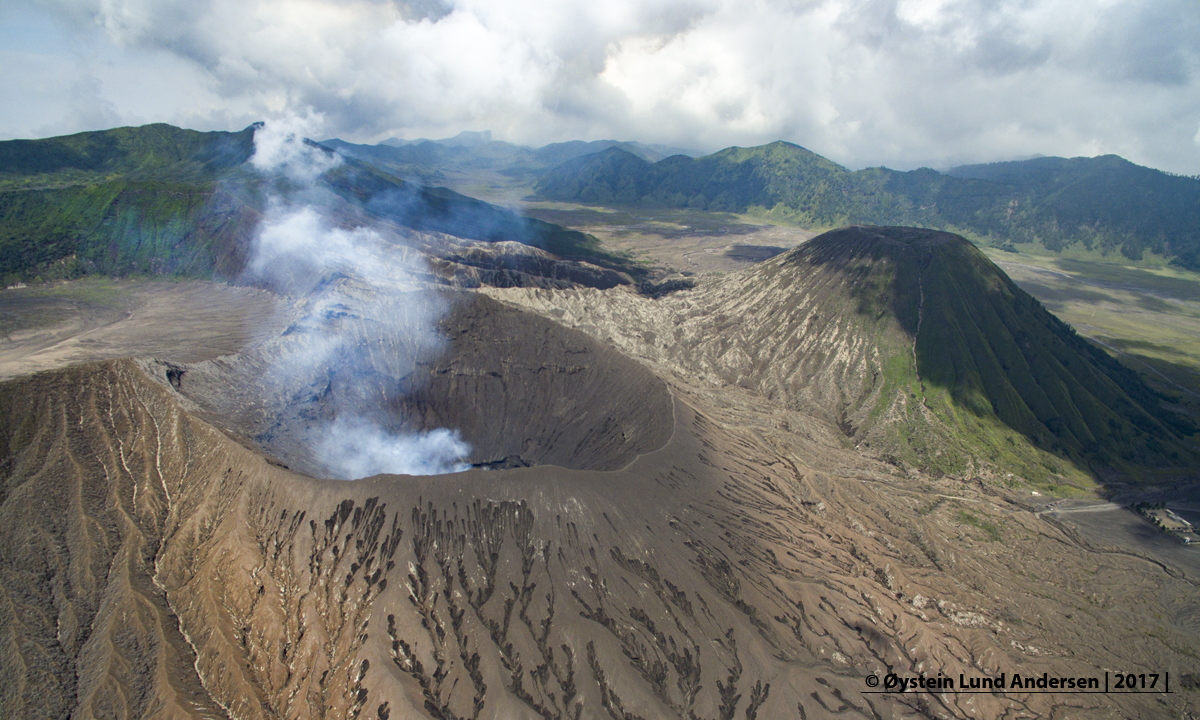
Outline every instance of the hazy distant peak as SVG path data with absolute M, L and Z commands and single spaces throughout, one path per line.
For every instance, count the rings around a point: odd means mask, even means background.
M 432 140 L 425 138 L 419 138 L 410 140 L 393 137 L 386 139 L 376 144 L 391 147 L 401 147 L 426 143 L 432 143 L 447 147 L 458 147 L 475 148 L 489 143 L 493 141 L 492 135 L 490 130 L 482 131 L 463 131 L 453 137 L 436 140 Z
M 1145 179 L 1157 179 L 1171 177 L 1168 173 L 1138 165 L 1118 155 L 1108 154 L 1094 157 L 1078 157 L 1068 158 L 1053 156 L 1039 156 L 1035 158 L 958 166 L 948 170 L 947 174 L 954 177 L 981 179 L 1004 183 L 1021 182 L 1070 182 L 1103 171 L 1127 174 Z
M 484 144 L 492 142 L 492 136 L 490 130 L 486 130 L 477 132 L 469 131 L 464 131 L 453 137 L 435 141 L 439 144 L 454 147 L 477 147 Z

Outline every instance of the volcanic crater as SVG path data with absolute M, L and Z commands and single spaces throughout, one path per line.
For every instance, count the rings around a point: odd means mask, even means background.
M 308 354 L 319 359 L 300 373 L 271 372 L 278 354 L 296 353 L 296 345 L 321 344 L 325 335 L 306 338 L 304 329 L 286 333 L 275 342 L 239 355 L 190 365 L 164 364 L 153 373 L 194 405 L 209 420 L 293 470 L 320 477 L 325 469 L 311 451 L 324 427 L 341 414 L 352 412 L 391 433 L 419 433 L 441 428 L 455 428 L 472 447 L 468 461 L 472 466 L 496 469 L 548 465 L 581 470 L 615 470 L 665 443 L 672 433 L 672 398 L 665 383 L 642 365 L 581 332 L 477 294 L 450 291 L 431 299 L 422 292 L 399 296 L 398 304 L 419 303 L 445 308 L 429 350 L 415 347 L 399 327 L 384 335 L 376 334 L 382 326 L 363 314 L 378 310 L 343 298 L 336 329 L 343 342 L 334 352 Z
M 0 707 L 29 718 L 323 718 L 481 720 L 765 720 L 777 718 L 1177 717 L 1195 713 L 1195 570 L 1093 543 L 1031 504 L 1028 478 L 1013 478 L 1014 463 L 1083 458 L 1085 426 L 1029 426 L 1047 447 L 987 458 L 987 443 L 1025 442 L 1014 426 L 1028 410 L 1113 407 L 1109 429 L 1131 449 L 1168 460 L 1132 429 L 1152 412 L 1110 364 L 1088 352 L 966 243 L 921 231 L 877 228 L 837 231 L 741 272 L 654 300 L 623 288 L 432 290 L 380 299 L 347 281 L 318 305 L 290 299 L 272 337 L 208 359 L 107 360 L 23 375 L 0 386 Z M 481 469 L 425 478 L 383 475 L 355 482 L 329 481 L 311 448 L 332 419 L 352 409 L 393 432 L 458 428 Z M 1170 673 L 1175 694 L 872 693 L 865 679 L 893 674 L 1085 677 L 1115 669 Z M 937 326 L 993 340 L 970 357 L 1001 357 L 1011 389 L 995 390 L 968 364 L 924 365 L 923 342 L 947 345 Z M 1017 410 L 958 414 L 960 399 L 937 383 L 1003 399 Z M 934 292 L 966 309 L 930 322 Z M 969 331 L 987 310 L 1015 333 Z M 982 290 L 959 291 L 964 273 Z M 277 372 L 299 357 L 304 372 Z

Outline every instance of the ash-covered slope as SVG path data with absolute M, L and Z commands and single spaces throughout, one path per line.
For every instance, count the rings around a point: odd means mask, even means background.
M 12 717 L 287 717 L 580 718 L 619 712 L 620 717 L 775 717 L 803 702 L 835 706 L 858 686 L 845 664 L 822 658 L 832 652 L 887 656 L 896 651 L 860 638 L 869 606 L 836 607 L 817 597 L 842 581 L 803 577 L 819 567 L 836 574 L 836 563 L 781 564 L 770 544 L 797 540 L 749 516 L 738 517 L 723 493 L 741 498 L 747 511 L 796 522 L 814 511 L 787 491 L 774 502 L 753 499 L 770 490 L 750 447 L 737 449 L 699 413 L 678 402 L 668 445 L 615 474 L 540 468 L 352 483 L 312 481 L 280 470 L 181 410 L 165 380 L 157 384 L 146 374 L 163 368 L 124 361 L 82 367 L 15 381 L 2 389 L 6 476 L 3 530 L 3 698 Z M 766 578 L 780 571 L 797 585 L 786 595 Z M 883 714 L 906 714 L 886 701 L 870 701 Z M 26 512 L 38 501 L 54 505 L 54 512 Z M 722 528 L 739 529 L 736 539 L 721 539 Z
M 841 412 L 837 419 L 846 434 L 896 442 L 930 410 L 957 454 L 1001 451 L 1005 434 L 1015 433 L 1035 446 L 1078 463 L 1148 467 L 1183 466 L 1195 461 L 1180 439 L 1191 428 L 1185 419 L 1160 408 L 1161 399 L 1132 372 L 1083 339 L 1024 292 L 967 240 L 953 234 L 906 228 L 849 227 L 827 233 L 788 254 L 732 281 L 715 304 L 736 309 L 746 325 L 725 340 L 774 360 L 745 367 L 746 375 L 787 395 L 808 395 L 828 412 Z
M 961 717 L 1016 712 L 1047 717 L 1066 710 L 1145 717 L 1195 708 L 1186 696 L 863 694 L 865 674 L 924 672 L 1077 676 L 1116 666 L 1152 667 L 1180 675 L 1191 662 L 1181 651 L 1195 632 L 1193 585 L 1132 557 L 1095 554 L 1064 532 L 1014 507 L 991 508 L 968 487 L 942 481 L 936 489 L 954 500 L 946 509 L 893 477 L 833 478 L 676 398 L 668 443 L 615 473 L 538 467 L 424 478 L 385 477 L 352 483 L 308 479 L 280 469 L 182 409 L 161 364 L 114 361 L 36 375 L 0 384 L 1 514 L 0 695 L 9 718 L 65 718 L 674 718 Z M 1004 550 L 954 515 L 960 502 L 1005 540 Z M 1111 637 L 1143 638 L 1149 616 L 1159 640 L 1111 644 Z
M 1027 478 L 1052 482 L 1060 475 L 1109 469 L 1175 468 L 1187 474 L 1197 465 L 1188 421 L 1161 407 L 1162 400 L 1134 374 L 1082 339 L 1022 290 L 967 240 L 952 234 L 928 230 L 855 226 L 828 232 L 786 254 L 654 305 L 617 301 L 584 307 L 556 297 L 557 313 L 582 326 L 603 322 L 625 350 L 665 365 L 679 374 L 742 387 L 778 406 L 821 419 L 839 430 L 849 444 L 873 457 L 941 472 L 960 472 L 983 465 L 1014 467 Z M 621 322 L 620 317 L 639 317 L 638 323 Z
M 710 287 L 653 300 L 624 290 L 490 290 L 513 304 L 469 293 L 453 296 L 439 326 L 447 344 L 431 356 L 410 354 L 393 315 L 411 299 L 392 287 L 392 303 L 358 302 L 377 290 L 339 277 L 340 291 L 272 339 L 204 364 L 119 360 L 51 371 L 0 383 L 0 708 L 19 718 L 232 718 L 758 720 L 773 718 L 1157 717 L 1200 712 L 1195 692 L 1075 695 L 1037 692 L 867 694 L 866 675 L 1096 677 L 1115 667 L 1172 673 L 1173 687 L 1195 668 L 1190 649 L 1200 635 L 1195 572 L 1092 546 L 1022 506 L 1029 496 L 965 473 L 952 477 L 870 461 L 849 446 L 891 442 L 928 466 L 967 443 L 954 423 L 962 403 L 921 357 L 940 256 L 959 285 L 958 239 L 926 231 L 862 228 L 839 233 Z M 373 419 L 424 428 L 455 422 L 479 446 L 483 463 L 516 455 L 522 467 L 423 477 L 379 476 L 353 482 L 314 479 L 279 466 L 304 467 L 302 427 L 356 393 L 374 399 Z M 342 347 L 294 385 L 255 387 L 259 369 L 333 328 Z M 1021 324 L 1036 354 L 1067 343 L 1049 326 L 1047 340 Z M 937 316 L 959 334 L 976 309 Z M 823 422 L 838 438 L 794 437 Z M 1101 364 L 1079 384 L 1105 388 Z M 1011 349 L 999 334 L 991 352 L 1002 359 Z
M 1131 558 L 1105 557 L 1103 567 L 1068 535 L 1012 508 L 989 515 L 1008 542 L 999 554 L 982 533 L 962 532 L 951 511 L 923 510 L 930 497 L 880 477 L 867 481 L 824 476 L 677 399 L 668 444 L 614 473 L 546 467 L 352 482 L 310 480 L 274 466 L 182 409 L 160 365 L 115 361 L 14 380 L 0 386 L 5 476 L 2 516 L 0 695 L 12 718 L 483 718 L 758 719 L 839 715 L 870 719 L 1061 712 L 1069 706 L 1082 712 L 1153 716 L 1158 696 L 952 695 L 864 695 L 863 676 L 887 671 L 1078 676 L 1103 667 L 1137 665 L 1181 673 L 1187 639 L 1189 584 Z M 1157 614 L 1162 642 L 1135 642 L 1113 648 L 1110 636 L 1139 637 L 1144 623 L 1133 606 Z M 1098 588 L 1074 581 L 1082 571 L 1104 588 L 1097 606 L 1081 600 Z M 986 512 L 966 487 L 940 489 L 967 495 L 973 512 Z M 1011 595 L 1023 582 L 1038 594 Z
M 671 434 L 671 399 L 665 384 L 641 365 L 585 335 L 479 295 L 464 292 L 438 294 L 435 300 L 419 292 L 403 294 L 383 306 L 366 289 L 356 288 L 339 297 L 335 317 L 319 329 L 299 323 L 259 347 L 209 362 L 171 366 L 171 385 L 209 419 L 297 471 L 319 477 L 328 472 L 314 452 L 333 419 L 351 413 L 393 434 L 417 433 L 444 427 L 457 429 L 473 449 L 468 462 L 485 467 L 547 465 L 594 470 L 615 470 L 665 443 Z M 401 328 L 382 326 L 372 314 L 394 313 L 401 307 L 439 302 L 448 308 L 438 330 L 447 339 L 437 352 L 426 354 L 415 350 Z M 285 372 L 276 364 L 280 357 L 305 359 L 303 372 Z M 341 340 L 337 352 L 321 353 L 331 334 Z

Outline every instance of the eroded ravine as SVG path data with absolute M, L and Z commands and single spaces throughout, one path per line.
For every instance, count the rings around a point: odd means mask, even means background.
M 291 468 L 320 478 L 324 473 L 320 458 L 312 453 L 329 421 L 348 412 L 397 433 L 416 433 L 442 427 L 456 429 L 472 447 L 471 464 L 494 467 L 553 465 L 567 468 L 613 470 L 662 445 L 671 434 L 671 398 L 665 384 L 639 364 L 579 333 L 475 294 L 446 293 L 449 308 L 438 329 L 445 341 L 434 351 L 423 355 L 395 345 L 393 338 L 379 337 L 364 308 L 343 311 L 364 313 L 363 320 L 350 316 L 335 327 L 348 350 L 325 356 L 298 375 L 273 371 L 271 358 L 282 353 L 308 354 L 304 342 L 319 343 L 323 337 L 307 339 L 299 331 L 245 352 L 210 362 L 162 368 L 157 374 L 207 418 Z
M 165 615 L 137 626 L 88 622 L 86 643 L 96 647 L 134 632 L 107 691 L 86 697 L 122 697 L 137 681 L 118 667 L 199 670 L 190 682 L 152 673 L 141 679 L 145 703 L 167 692 L 183 715 L 240 717 L 581 717 L 617 713 L 622 717 L 762 718 L 842 712 L 864 716 L 961 716 L 966 710 L 952 697 L 883 698 L 861 695 L 862 674 L 935 662 L 944 672 L 1009 667 L 1062 673 L 1091 671 L 1079 658 L 1159 664 L 1174 662 L 1153 647 L 1110 649 L 1100 636 L 1062 634 L 1063 613 L 1085 612 L 1107 635 L 1136 631 L 1116 608 L 1181 591 L 1173 578 L 1151 575 L 1088 610 L 1075 577 L 1096 562 L 1084 555 L 1054 553 L 1066 544 L 1049 525 L 1015 511 L 997 519 L 1010 541 L 1003 551 L 955 532 L 922 496 L 886 482 L 838 479 L 777 458 L 755 438 L 722 427 L 681 399 L 671 442 L 617 472 L 545 467 L 351 483 L 309 480 L 275 467 L 179 409 L 168 390 L 131 363 L 115 363 L 22 381 L 45 400 L 36 414 L 81 455 L 109 456 L 130 503 L 136 486 L 139 506 L 112 516 L 105 547 L 132 547 L 166 527 L 158 550 L 131 551 L 121 573 L 106 573 L 97 590 L 121 615 L 144 605 L 130 590 L 153 587 L 152 576 L 166 589 Z M 6 435 L 17 472 L 3 507 L 14 513 L 25 483 L 47 482 L 59 446 L 20 434 L 26 416 L 9 404 Z M 1032 573 L 1047 597 L 1007 611 L 993 596 Z M 71 690 L 26 686 L 5 696 L 25 708 L 42 696 L 77 697 Z M 80 398 L 99 398 L 100 435 L 70 407 Z M 1051 714 L 1055 698 L 1034 695 L 1019 701 L 1035 714 Z M 111 483 L 99 469 L 79 476 L 86 495 Z M 1106 574 L 1135 574 L 1136 559 L 1108 557 Z M 75 557 L 85 549 L 73 533 L 50 531 Z M 152 706 L 131 701 L 121 713 L 142 716 Z M 1015 707 L 1011 700 L 991 699 L 987 713 Z M 171 634 L 176 618 L 193 646 Z M 1050 558 L 1053 572 L 1023 559 Z M 76 716 L 105 713 L 84 705 Z M 15 526 L 2 536 L 11 548 Z
M 1159 716 L 1196 711 L 1193 696 L 866 694 L 865 677 L 888 673 L 1088 675 L 1118 666 L 1190 673 L 1194 587 L 1139 558 L 1093 550 L 1025 508 L 1003 484 L 904 470 L 851 451 L 836 424 L 843 411 L 857 441 L 871 441 L 868 411 L 891 396 L 875 371 L 891 356 L 903 363 L 910 338 L 885 307 L 845 293 L 887 260 L 835 268 L 792 255 L 717 285 L 654 300 L 619 291 L 488 291 L 505 302 L 472 295 L 447 319 L 445 352 L 402 368 L 381 341 L 360 354 L 386 402 L 375 409 L 418 428 L 453 423 L 468 432 L 485 460 L 516 451 L 529 466 L 422 478 L 381 476 L 355 482 L 321 480 L 280 467 L 307 440 L 298 434 L 270 448 L 259 437 L 263 427 L 291 428 L 300 407 L 254 397 L 254 351 L 204 364 L 122 360 L 21 377 L 0 386 L 0 590 L 0 702 L 28 717 L 433 718 L 686 718 L 690 720 L 846 717 Z M 417 373 L 429 383 L 386 384 Z M 318 398 L 304 412 L 328 409 Z

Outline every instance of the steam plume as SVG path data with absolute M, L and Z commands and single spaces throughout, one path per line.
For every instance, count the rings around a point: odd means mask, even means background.
M 356 478 L 385 473 L 416 475 L 427 475 L 464 471 L 471 466 L 461 460 L 470 453 L 470 445 L 462 440 L 458 431 L 441 428 L 418 434 L 393 435 L 372 424 L 361 420 L 340 417 L 324 430 L 325 436 L 317 450 L 327 464 L 343 469 L 348 477 Z
M 334 370 L 352 380 L 340 383 L 330 405 L 336 415 L 316 429 L 311 449 L 328 474 L 345 480 L 383 473 L 426 475 L 463 471 L 470 467 L 464 460 L 472 449 L 456 431 L 441 428 L 422 433 L 402 433 L 387 429 L 396 422 L 379 403 L 378 376 L 395 376 L 442 345 L 436 326 L 447 307 L 437 296 L 426 291 L 416 275 L 424 270 L 422 259 L 407 247 L 387 239 L 370 227 L 341 227 L 324 212 L 338 201 L 316 182 L 322 173 L 338 166 L 341 159 L 303 140 L 317 119 L 313 115 L 265 124 L 256 131 L 252 166 L 265 173 L 284 175 L 293 185 L 270 199 L 246 269 L 247 278 L 268 285 L 295 298 L 300 313 L 276 348 L 264 382 L 291 396 L 304 388 L 333 387 L 326 375 Z
M 256 131 L 254 136 L 255 152 L 250 161 L 253 167 L 264 172 L 281 171 L 293 181 L 311 183 L 320 175 L 341 163 L 339 156 L 319 152 L 305 142 L 304 137 L 321 126 L 321 118 L 310 111 L 304 116 L 292 116 L 262 124 Z

